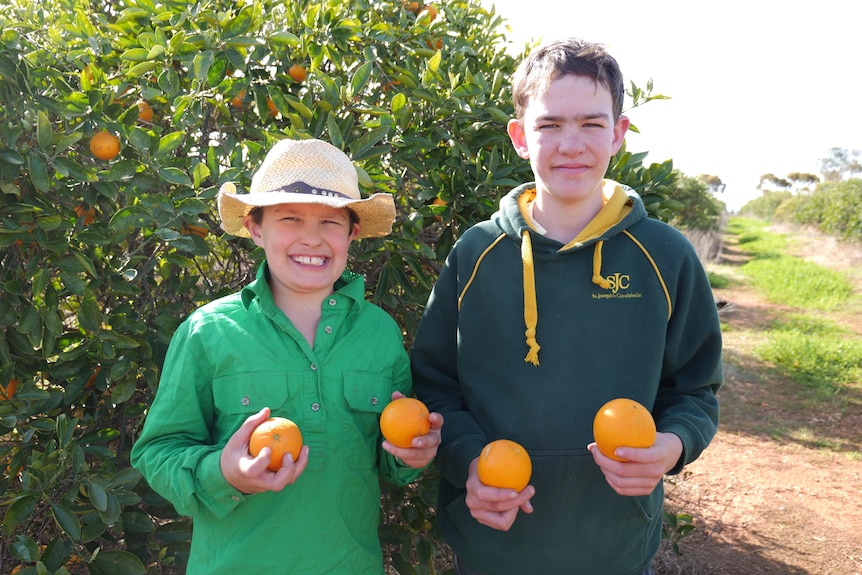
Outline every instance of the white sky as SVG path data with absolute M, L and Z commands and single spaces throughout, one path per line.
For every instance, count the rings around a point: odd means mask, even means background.
M 641 133 L 629 133 L 627 147 L 630 152 L 648 151 L 647 164 L 673 158 L 674 166 L 688 176 L 718 175 L 727 186 L 721 199 L 733 210 L 761 194 L 756 188 L 762 175 L 770 172 L 781 178 L 792 172 L 818 173 L 818 159 L 827 157 L 832 147 L 862 151 L 862 113 L 858 110 L 862 91 L 862 3 L 858 0 L 820 0 L 808 2 L 789 0 L 708 1 L 664 0 L 570 1 L 562 0 L 481 0 L 483 7 L 495 6 L 497 13 L 506 19 L 514 53 L 519 53 L 528 41 L 574 36 L 605 44 L 622 68 L 627 87 L 632 80 L 643 89 L 651 78 L 656 92 L 672 99 L 656 101 L 627 113 Z

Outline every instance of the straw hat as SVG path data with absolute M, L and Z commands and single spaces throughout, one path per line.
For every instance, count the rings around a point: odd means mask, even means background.
M 378 193 L 361 200 L 356 169 L 351 160 L 339 148 L 320 140 L 294 140 L 286 139 L 278 142 L 269 152 L 252 179 L 249 194 L 237 194 L 235 185 L 229 182 L 222 185 L 217 198 L 222 230 L 230 234 L 242 237 L 250 237 L 248 231 L 243 225 L 242 220 L 254 207 L 291 203 L 313 203 L 336 207 L 350 208 L 359 216 L 361 227 L 359 238 L 384 236 L 390 233 L 395 216 L 394 198 L 388 193 Z

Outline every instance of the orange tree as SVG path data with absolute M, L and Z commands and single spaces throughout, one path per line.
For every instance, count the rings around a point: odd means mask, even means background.
M 507 81 L 516 64 L 497 29 L 501 19 L 470 0 L 428 4 L 387 0 L 211 1 L 151 0 L 8 0 L 0 20 L 0 276 L 4 294 L 0 302 L 0 513 L 0 572 L 126 574 L 183 572 L 192 524 L 150 489 L 128 462 L 128 453 L 157 384 L 160 365 L 175 327 L 194 307 L 235 290 L 250 279 L 261 255 L 249 242 L 220 233 L 212 201 L 222 183 L 232 180 L 244 188 L 272 142 L 282 138 L 321 137 L 342 148 L 355 160 L 363 189 L 392 193 L 399 215 L 393 235 L 353 246 L 351 265 L 368 279 L 368 296 L 399 319 L 408 345 L 439 266 L 460 231 L 492 213 L 501 194 L 529 177 L 529 166 L 514 155 L 503 127 L 512 110 Z M 433 572 L 447 561 L 433 526 L 434 471 L 407 489 L 385 489 L 381 528 L 389 563 L 401 573 Z M 644 155 L 620 152 L 610 174 L 642 192 L 653 215 L 666 218 L 674 203 L 668 196 L 674 176 L 670 162 L 643 166 Z M 635 105 L 654 97 L 631 85 Z

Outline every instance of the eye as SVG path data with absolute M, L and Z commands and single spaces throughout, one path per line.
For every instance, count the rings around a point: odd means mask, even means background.
M 554 123 L 551 123 L 547 124 L 542 124 L 537 127 L 537 130 L 542 131 L 552 130 L 558 128 L 559 126 L 558 124 Z

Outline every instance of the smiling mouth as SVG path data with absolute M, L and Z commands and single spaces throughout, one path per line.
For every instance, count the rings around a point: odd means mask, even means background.
M 302 265 L 311 266 L 321 267 L 325 265 L 329 258 L 321 256 L 292 256 L 291 259 L 295 262 Z

